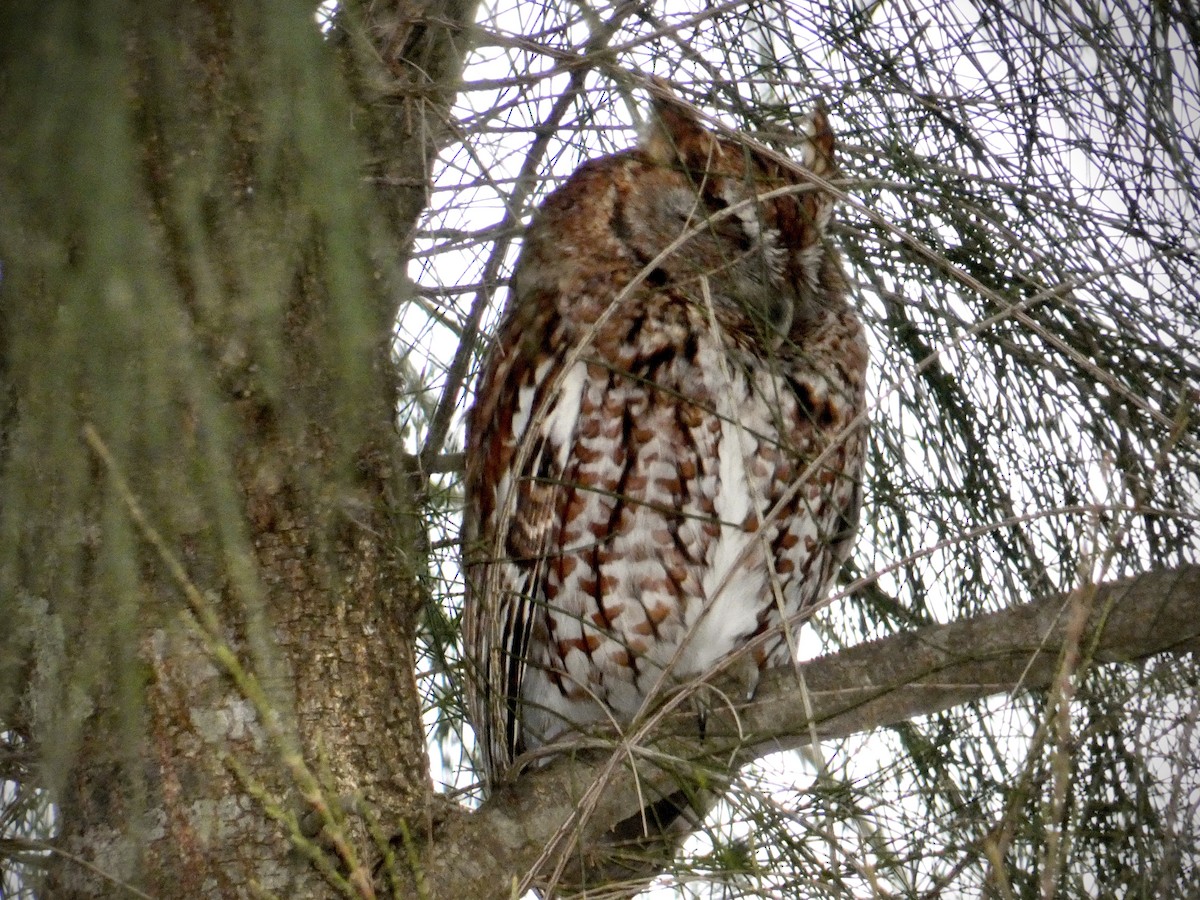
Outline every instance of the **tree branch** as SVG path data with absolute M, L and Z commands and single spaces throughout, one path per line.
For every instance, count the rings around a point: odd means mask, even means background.
M 1098 663 L 1130 663 L 1161 653 L 1178 654 L 1200 650 L 1200 565 L 1142 575 L 947 625 L 932 626 L 859 645 L 799 666 L 808 693 L 797 690 L 797 674 L 788 668 L 765 673 L 753 701 L 739 707 L 712 711 L 704 741 L 696 737 L 694 716 L 681 714 L 664 720 L 649 748 L 619 747 L 614 753 L 562 755 L 543 768 L 526 771 L 513 785 L 500 789 L 478 810 L 449 820 L 427 849 L 424 866 L 431 897 L 509 897 L 514 882 L 497 880 L 496 872 L 507 872 L 518 881 L 544 854 L 545 849 L 569 836 L 585 846 L 637 811 L 649 799 L 680 788 L 680 771 L 695 763 L 711 774 L 714 764 L 736 768 L 770 752 L 806 745 L 813 730 L 822 739 L 842 738 L 996 694 L 1047 687 L 1054 678 L 1063 644 L 1068 608 L 1074 601 L 1092 604 L 1084 644 Z M 636 776 L 627 761 L 637 759 Z

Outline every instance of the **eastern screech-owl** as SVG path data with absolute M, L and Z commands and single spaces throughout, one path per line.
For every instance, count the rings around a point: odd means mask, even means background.
M 470 706 L 489 781 L 500 777 L 520 754 L 594 722 L 630 723 L 654 699 L 744 647 L 747 673 L 789 661 L 787 627 L 824 595 L 849 551 L 860 502 L 865 430 L 862 420 L 867 349 L 861 325 L 846 299 L 847 285 L 838 253 L 824 237 L 835 198 L 805 178 L 804 170 L 829 178 L 834 173 L 832 133 L 821 109 L 800 124 L 801 165 L 789 167 L 707 129 L 682 103 L 656 100 L 650 125 L 636 148 L 587 162 L 545 201 L 528 228 L 503 318 L 480 378 L 467 426 L 465 544 L 467 592 L 465 624 Z

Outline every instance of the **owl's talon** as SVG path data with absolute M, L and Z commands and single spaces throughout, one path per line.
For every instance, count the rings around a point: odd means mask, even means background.
M 734 669 L 734 673 L 744 691 L 744 700 L 748 703 L 754 699 L 760 679 L 760 668 L 751 656 L 745 655 L 741 664 Z
M 758 669 L 755 667 L 754 674 L 754 678 L 746 685 L 744 699 L 747 704 L 753 701 L 757 691 L 758 683 Z
M 706 736 L 707 724 L 710 706 L 706 697 L 701 694 L 694 694 L 692 698 L 692 703 L 697 723 L 698 736 L 701 741 L 705 740 Z

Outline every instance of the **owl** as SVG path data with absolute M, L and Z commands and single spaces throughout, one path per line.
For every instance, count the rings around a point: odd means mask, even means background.
M 527 229 L 506 308 L 480 377 L 467 423 L 464 542 L 467 596 L 464 614 L 468 696 L 487 781 L 500 779 L 520 755 L 590 726 L 632 723 L 672 689 L 704 675 L 733 654 L 748 675 L 790 661 L 791 634 L 801 613 L 825 596 L 851 545 L 860 506 L 867 351 L 862 326 L 849 302 L 840 255 L 825 237 L 835 199 L 806 176 L 832 177 L 834 140 L 822 108 L 797 124 L 798 164 L 754 150 L 705 126 L 689 107 L 669 95 L 656 101 L 637 147 L 587 162 L 544 201 Z

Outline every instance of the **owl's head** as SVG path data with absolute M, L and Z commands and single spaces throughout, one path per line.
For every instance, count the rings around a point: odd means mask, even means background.
M 702 268 L 719 298 L 741 306 L 773 344 L 797 334 L 827 309 L 843 300 L 845 282 L 837 252 L 823 240 L 835 199 L 809 176 L 835 177 L 834 138 L 825 111 L 821 106 L 796 122 L 794 161 L 760 149 L 706 127 L 689 107 L 659 89 L 637 150 L 642 159 L 663 173 L 655 190 L 644 195 L 640 218 L 665 241 L 690 228 L 698 233 L 678 252 L 675 264 L 666 267 L 674 276 Z
M 656 92 L 652 105 L 652 113 L 642 134 L 639 146 L 643 153 L 663 165 L 681 164 L 687 170 L 701 173 L 710 171 L 743 176 L 784 178 L 784 171 L 790 168 L 800 179 L 806 171 L 828 180 L 836 175 L 834 138 L 823 103 L 818 101 L 814 109 L 794 122 L 797 133 L 789 143 L 794 145 L 800 158 L 789 165 L 749 149 L 745 142 L 720 136 L 703 124 L 693 110 L 656 82 Z M 795 177 L 780 183 L 795 183 Z
M 822 108 L 795 123 L 794 152 L 783 156 L 707 127 L 691 108 L 655 84 L 656 99 L 637 148 L 588 161 L 543 202 L 527 230 L 512 285 L 516 298 L 540 298 L 522 309 L 552 308 L 571 327 L 589 325 L 625 288 L 646 293 L 662 292 L 712 305 L 726 328 L 771 350 L 799 346 L 821 321 L 846 309 L 846 284 L 837 250 L 824 237 L 836 198 L 813 179 L 834 176 L 834 138 Z

